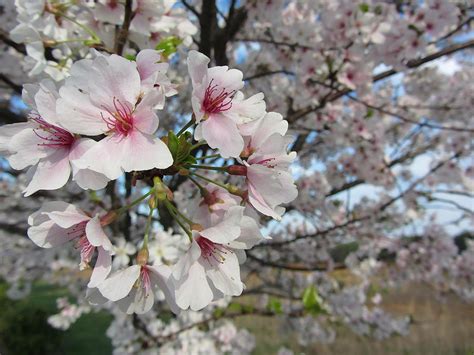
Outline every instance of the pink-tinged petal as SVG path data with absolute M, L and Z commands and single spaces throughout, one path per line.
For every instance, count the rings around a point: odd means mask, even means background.
M 83 154 L 81 158 L 74 161 L 74 165 L 78 168 L 91 170 L 104 175 L 110 180 L 114 180 L 124 173 L 121 167 L 121 163 L 125 153 L 124 149 L 126 148 L 124 144 L 122 144 L 123 139 L 117 135 L 111 135 L 104 138 Z
M 81 169 L 77 167 L 74 161 L 79 159 L 90 149 L 97 143 L 91 139 L 83 138 L 81 139 L 77 139 L 73 145 L 70 151 L 69 156 L 70 161 L 73 172 L 73 179 L 81 188 L 86 189 L 98 190 L 104 188 L 110 180 L 104 175 L 100 173 L 87 169 Z
M 153 285 L 157 285 L 160 290 L 164 293 L 166 301 L 172 312 L 179 315 L 180 310 L 176 303 L 175 298 L 175 294 L 174 285 L 171 279 L 171 268 L 166 265 L 160 265 L 158 266 L 147 266 L 150 272 L 150 277 Z
M 102 296 L 102 295 L 97 288 L 88 288 L 86 291 L 86 300 L 92 305 L 102 305 L 110 301 L 106 298 Z
M 201 250 L 194 238 L 188 250 L 185 254 L 181 256 L 177 262 L 173 267 L 173 277 L 178 280 L 182 279 L 186 275 L 193 264 L 197 262 L 197 261 L 201 255 Z
M 230 69 L 226 66 L 218 66 L 209 68 L 207 75 L 209 84 L 212 80 L 214 84 L 221 88 L 225 88 L 227 92 L 237 91 L 241 89 L 244 85 L 243 78 L 243 74 L 240 70 L 234 69 Z
M 86 221 L 90 220 L 90 217 L 89 217 L 76 207 L 72 205 L 68 205 L 67 209 L 63 210 L 59 210 L 50 212 L 42 212 L 46 215 L 55 223 L 62 228 L 68 228 L 80 223 Z
M 55 149 L 44 146 L 45 140 L 37 136 L 42 134 L 41 130 L 37 134 L 33 128 L 27 128 L 13 136 L 10 141 L 7 148 L 13 154 L 9 156 L 8 160 L 12 168 L 19 170 L 26 168 L 28 166 L 34 165 L 41 159 L 55 152 Z
M 16 123 L 12 124 L 4 125 L 0 127 L 0 155 L 6 156 L 11 154 L 15 152 L 9 150 L 10 140 L 16 135 L 21 132 L 25 130 L 31 130 L 34 126 L 29 122 L 23 122 L 21 123 Z
M 152 292 L 145 296 L 144 289 L 141 287 L 137 289 L 132 289 L 128 296 L 116 302 L 120 310 L 128 314 L 132 314 L 134 313 L 139 314 L 143 314 L 149 311 L 152 307 L 154 303 L 154 293 Z
M 140 75 L 141 81 L 145 80 L 157 72 L 166 72 L 170 64 L 161 62 L 161 55 L 158 51 L 151 49 L 144 49 L 138 53 L 136 58 L 137 68 Z
M 104 175 L 93 171 L 88 169 L 79 169 L 75 168 L 74 164 L 71 164 L 73 168 L 73 178 L 72 180 L 76 182 L 82 189 L 89 190 L 99 190 L 105 188 L 107 184 L 110 180 Z
M 240 224 L 241 232 L 238 238 L 229 243 L 229 247 L 236 249 L 249 249 L 260 242 L 264 240 L 264 238 L 261 233 L 259 227 L 257 223 L 254 219 L 247 216 L 243 216 Z
M 108 57 L 96 57 L 93 66 L 97 69 L 93 78 L 89 76 L 89 96 L 92 103 L 98 107 L 108 107 L 111 111 L 114 109 L 113 102 L 113 97 L 123 103 L 135 103 L 140 95 L 140 76 L 137 70 L 136 63 L 117 55 L 113 54 Z
M 45 79 L 40 82 L 40 88 L 34 97 L 37 109 L 38 112 L 45 121 L 52 124 L 57 124 L 56 102 L 59 97 L 59 93 L 58 92 L 55 83 L 51 80 Z
M 58 149 L 56 152 L 49 156 L 40 160 L 32 177 L 30 182 L 24 191 L 25 196 L 29 196 L 39 190 L 53 190 L 58 189 L 65 185 L 67 182 L 71 173 L 71 170 L 68 157 L 68 149 Z
M 122 158 L 121 165 L 125 172 L 147 170 L 155 168 L 161 169 L 165 169 L 173 164 L 173 158 L 166 144 L 158 138 L 151 135 L 146 134 L 133 130 L 128 136 L 124 138 L 121 144 L 124 145 L 125 153 Z
M 288 129 L 288 122 L 284 120 L 281 114 L 274 112 L 267 113 L 262 119 L 253 121 L 244 125 L 239 126 L 239 129 L 242 135 L 247 136 L 251 136 L 251 148 L 256 149 L 263 145 L 268 138 L 274 134 L 285 135 Z
M 176 298 L 176 302 L 179 307 L 184 310 L 190 308 L 194 311 L 200 310 L 207 306 L 212 301 L 214 296 L 207 280 L 204 267 L 198 261 L 191 266 L 189 270 L 186 278 L 176 280 L 175 284 L 176 288 L 175 294 Z
M 276 207 L 280 204 L 290 202 L 296 198 L 298 193 L 291 174 L 287 172 L 270 168 L 258 164 L 247 167 L 247 177 L 248 183 L 249 201 L 259 212 L 279 220 L 281 216 L 282 209 Z
M 34 225 L 38 225 L 49 220 L 48 212 L 61 211 L 65 211 L 69 209 L 72 205 L 62 201 L 51 201 L 43 203 L 40 209 L 32 214 L 28 218 L 28 223 L 30 226 Z
M 103 230 L 98 215 L 89 220 L 85 230 L 87 238 L 91 244 L 91 245 L 104 248 L 106 251 L 110 252 L 114 249 L 109 239 Z
M 229 208 L 222 221 L 214 226 L 210 228 L 204 230 L 200 232 L 201 235 L 215 243 L 221 244 L 225 244 L 237 239 L 241 232 L 240 226 L 241 220 L 243 215 L 244 207 L 239 206 L 235 206 Z
M 133 113 L 133 124 L 134 128 L 139 129 L 142 133 L 153 134 L 158 129 L 159 121 L 157 116 L 153 109 L 154 104 L 160 100 L 161 93 L 155 90 L 150 92 L 146 95 L 144 97 Z
M 225 259 L 221 263 L 217 263 L 214 267 L 210 267 L 206 269 L 206 273 L 213 283 L 216 288 L 226 295 L 238 296 L 242 293 L 243 289 L 243 284 L 240 279 L 240 268 L 238 260 L 236 255 L 232 251 L 228 250 L 225 255 Z
M 87 286 L 90 288 L 94 288 L 104 281 L 109 274 L 111 270 L 112 266 L 112 259 L 111 254 L 102 247 L 98 247 L 98 256 L 89 282 Z
M 232 109 L 224 113 L 230 117 L 238 124 L 242 124 L 253 121 L 257 119 L 262 117 L 265 113 L 266 105 L 264 99 L 264 93 L 259 93 L 254 95 L 246 99 L 243 98 L 243 94 L 239 91 L 234 97 L 232 101 Z
M 81 91 L 81 89 L 66 81 L 65 85 L 61 87 L 59 91 L 61 96 L 56 103 L 56 108 L 60 125 L 73 133 L 88 135 L 93 136 L 103 134 L 109 130 L 106 123 L 101 116 L 102 109 L 92 104 L 87 94 Z
M 108 299 L 114 302 L 119 300 L 127 296 L 131 291 L 133 286 L 139 277 L 141 267 L 138 265 L 134 265 L 122 270 L 115 273 L 110 277 L 101 283 L 98 288 L 102 295 Z
M 211 148 L 218 149 L 223 158 L 234 157 L 238 157 L 244 148 L 244 142 L 235 123 L 232 120 L 221 115 L 214 115 L 199 124 L 202 128 L 202 136 L 207 142 Z
M 31 226 L 27 232 L 28 236 L 34 243 L 40 247 L 45 248 L 49 248 L 61 245 L 77 237 L 77 233 L 71 233 L 72 228 L 66 229 L 62 228 L 57 225 L 52 221 L 48 221 L 36 226 Z
M 287 153 L 287 148 L 289 144 L 293 141 L 293 137 L 289 136 L 282 136 L 276 133 L 266 139 L 260 146 L 257 151 L 248 158 L 248 164 L 257 164 L 263 160 L 272 159 L 264 165 L 278 166 L 282 167 L 286 170 L 289 165 L 296 157 L 296 152 Z
M 194 50 L 191 50 L 188 54 L 187 62 L 188 70 L 192 80 L 193 86 L 196 84 L 202 83 L 203 79 L 207 73 L 208 67 L 210 60 L 208 57 L 201 53 Z
M 245 251 L 241 249 L 233 249 L 233 251 L 235 254 L 237 258 L 240 265 L 242 265 L 246 260 L 247 259 Z

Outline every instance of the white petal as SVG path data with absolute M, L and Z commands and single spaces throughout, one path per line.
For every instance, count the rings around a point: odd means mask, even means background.
M 191 308 L 191 310 L 196 311 L 200 310 L 207 306 L 213 299 L 213 293 L 207 280 L 204 267 L 200 263 L 196 262 L 190 268 L 187 278 L 176 280 L 175 287 L 176 285 L 176 304 L 182 309 L 186 309 Z
M 90 288 L 94 288 L 98 286 L 102 282 L 106 279 L 110 272 L 112 267 L 112 258 L 110 253 L 101 247 L 98 247 L 98 256 L 89 282 L 87 286 Z
M 98 247 L 102 247 L 109 252 L 113 250 L 113 247 L 108 237 L 104 232 L 99 219 L 98 214 L 94 218 L 90 219 L 86 226 L 85 230 L 88 241 L 94 246 Z
M 243 284 L 240 279 L 240 268 L 238 260 L 236 255 L 232 251 L 228 250 L 225 256 L 225 260 L 221 263 L 212 264 L 215 267 L 207 268 L 206 270 L 206 274 L 212 281 L 215 287 L 226 295 L 238 296 L 242 293 L 243 289 Z
M 107 279 L 100 284 L 98 288 L 102 295 L 108 299 L 115 302 L 127 296 L 130 292 L 134 284 L 140 276 L 140 271 L 141 267 L 138 265 L 134 265 L 122 270 L 117 272 Z

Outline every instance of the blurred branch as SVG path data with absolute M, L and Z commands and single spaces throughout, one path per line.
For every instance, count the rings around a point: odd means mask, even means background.
M 24 45 L 23 44 L 19 44 L 15 42 L 12 40 L 11 39 L 8 33 L 2 29 L 0 29 L 0 40 L 4 42 L 7 45 L 13 48 L 20 53 L 26 55 L 26 49 Z
M 121 55 L 127 40 L 130 25 L 133 15 L 132 8 L 132 4 L 133 0 L 125 0 L 125 11 L 124 20 L 116 38 L 114 50 L 116 54 Z

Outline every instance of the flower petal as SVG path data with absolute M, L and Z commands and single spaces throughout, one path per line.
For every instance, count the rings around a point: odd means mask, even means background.
M 98 288 L 102 295 L 108 299 L 115 302 L 127 296 L 130 292 L 134 284 L 140 275 L 140 271 L 141 267 L 138 265 L 134 265 L 122 270 L 117 272 L 107 279 L 100 284 Z

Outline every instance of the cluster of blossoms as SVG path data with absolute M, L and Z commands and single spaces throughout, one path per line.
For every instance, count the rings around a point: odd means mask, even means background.
M 86 212 L 68 203 L 57 201 L 44 203 L 40 210 L 29 217 L 28 237 L 38 246 L 49 249 L 72 241 L 80 253 L 80 269 L 85 270 L 94 265 L 88 285 L 90 302 L 97 304 L 109 300 L 115 302 L 127 313 L 144 313 L 152 308 L 156 288 L 161 290 L 173 312 L 189 308 L 196 311 L 225 296 L 239 296 L 243 290 L 239 264 L 244 262 L 246 250 L 263 240 L 255 215 L 256 211 L 279 220 L 285 209 L 281 205 L 296 199 L 297 191 L 288 169 L 297 154 L 286 152 L 292 137 L 285 136 L 287 124 L 278 113 L 266 112 L 262 93 L 246 99 L 240 90 L 244 85 L 241 71 L 224 67 L 208 68 L 209 59 L 195 50 L 189 53 L 188 66 L 193 86 L 193 115 L 188 125 L 175 136 L 171 131 L 166 140 L 156 137 L 159 119 L 154 110 L 164 108 L 166 97 L 176 94 L 175 87 L 165 75 L 169 64 L 162 62 L 161 54 L 153 49 L 138 52 L 135 62 L 116 55 L 107 56 L 96 52 L 94 58 L 77 61 L 71 67 L 70 75 L 58 89 L 52 81 L 44 80 L 38 85 L 26 85 L 22 98 L 32 109 L 28 122 L 3 126 L 0 131 L 0 149 L 14 169 L 29 168 L 29 182 L 23 193 L 28 196 L 40 190 L 55 190 L 63 187 L 71 177 L 83 189 L 99 190 L 125 173 L 130 173 L 137 177 L 143 171 L 155 183 L 150 190 L 131 204 L 116 210 Z M 160 205 L 165 206 L 189 236 L 187 251 L 172 265 L 149 264 L 148 231 L 132 266 L 112 261 L 115 247 L 104 229 L 120 215 L 146 198 L 149 202 L 150 224 L 153 212 Z M 208 143 L 222 158 L 235 158 L 239 164 L 216 168 L 230 174 L 245 177 L 241 187 L 220 183 L 195 172 L 214 166 L 199 165 L 190 153 L 196 147 Z M 199 188 L 202 197 L 188 218 L 173 205 L 173 194 L 166 185 L 164 176 L 178 174 L 188 176 Z M 192 147 L 185 129 L 197 123 L 194 136 L 198 143 Z M 205 187 L 197 180 L 208 181 L 215 185 Z M 112 264 L 121 264 L 121 268 L 112 272 Z
M 45 73 L 56 80 L 61 80 L 67 76 L 74 61 L 87 55 L 88 47 L 95 47 L 110 51 L 114 51 L 115 26 L 124 22 L 125 7 L 123 3 L 115 0 L 87 1 L 89 0 L 71 1 L 42 0 L 38 1 L 16 0 L 15 4 L 18 24 L 11 30 L 11 37 L 13 41 L 25 44 L 28 56 L 25 65 L 30 75 L 39 75 Z M 182 11 L 174 7 L 175 0 L 141 0 L 132 3 L 135 14 L 131 20 L 128 39 L 138 49 L 154 48 L 166 38 L 173 38 L 188 45 L 192 42 L 191 36 L 197 32 L 197 28 L 188 20 Z
M 462 245 L 450 236 L 461 229 L 472 230 L 472 192 L 474 173 L 469 155 L 472 150 L 472 63 L 459 57 L 414 68 L 419 58 L 432 58 L 466 42 L 460 34 L 470 27 L 470 8 L 460 2 L 435 0 L 394 2 L 337 0 L 299 1 L 284 0 L 216 2 L 215 20 L 198 1 L 137 0 L 19 0 L 0 3 L 3 30 L 11 32 L 0 55 L 0 120 L 9 123 L 23 120 L 3 116 L 4 104 L 15 109 L 21 85 L 7 86 L 36 80 L 23 86 L 23 101 L 31 108 L 28 121 L 0 127 L 1 176 L 0 209 L 0 277 L 10 285 L 9 298 L 26 297 L 36 279 L 67 287 L 77 304 L 58 298 L 59 313 L 48 318 L 51 325 L 65 330 L 83 314 L 104 308 L 115 317 L 107 332 L 117 353 L 182 353 L 250 353 L 255 344 L 253 336 L 219 317 L 258 314 L 275 316 L 285 333 L 295 332 L 300 346 L 335 341 L 334 322 L 340 322 L 357 333 L 382 339 L 395 334 L 406 334 L 409 318 L 392 316 L 379 307 L 381 296 L 372 292 L 379 279 L 384 287 L 399 286 L 408 281 L 427 282 L 443 292 L 452 291 L 468 300 L 473 300 L 473 245 L 468 241 Z M 197 45 L 220 65 L 235 61 L 240 70 L 208 66 L 212 59 L 186 48 Z M 436 214 L 442 209 L 442 220 L 453 219 L 441 227 Z M 244 293 L 243 306 L 230 300 Z M 259 222 L 271 237 L 271 241 L 261 234 Z M 189 119 L 179 132 L 176 124 Z M 39 209 L 27 221 L 25 215 Z M 226 14 L 227 4 L 235 9 Z M 280 354 L 292 353 L 282 347 Z M 256 306 L 247 306 L 248 297 Z

